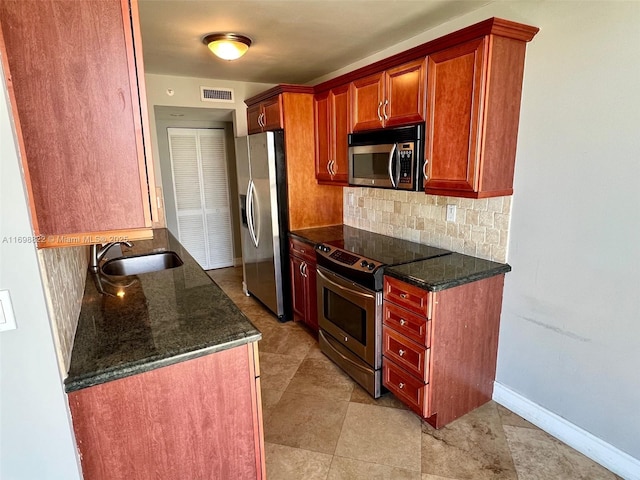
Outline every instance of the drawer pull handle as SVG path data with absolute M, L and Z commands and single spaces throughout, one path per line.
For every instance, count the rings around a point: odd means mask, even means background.
M 399 296 L 403 299 L 405 299 L 409 296 L 405 293 L 400 293 L 400 295 Z
M 407 351 L 402 350 L 401 348 L 398 353 L 400 357 L 403 357 L 406 352 Z
M 399 386 L 398 384 L 399 389 L 403 389 L 405 385 L 404 383 L 399 383 Z
M 401 326 L 405 326 L 407 322 L 406 321 L 405 319 L 401 318 L 399 322 Z
M 348 337 L 345 336 L 344 338 L 344 342 L 348 342 Z

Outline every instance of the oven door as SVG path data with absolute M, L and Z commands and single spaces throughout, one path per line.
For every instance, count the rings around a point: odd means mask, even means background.
M 318 313 L 319 327 L 330 335 L 344 347 L 354 353 L 374 369 L 381 369 L 381 334 L 382 302 L 382 292 L 375 292 L 358 285 L 319 266 L 317 272 Z

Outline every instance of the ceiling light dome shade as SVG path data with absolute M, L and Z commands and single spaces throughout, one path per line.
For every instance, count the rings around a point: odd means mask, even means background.
M 225 60 L 234 60 L 239 58 L 247 52 L 252 42 L 251 39 L 243 35 L 231 33 L 216 33 L 206 35 L 203 39 L 203 43 L 217 56 Z

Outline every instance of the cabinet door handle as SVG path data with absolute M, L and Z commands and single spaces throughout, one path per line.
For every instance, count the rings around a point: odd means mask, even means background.
M 401 326 L 405 326 L 407 322 L 406 321 L 405 319 L 401 318 L 399 322 Z
M 382 110 L 385 121 L 388 119 L 387 110 L 387 108 L 386 108 L 389 103 L 390 102 L 386 99 L 385 99 Z
M 307 266 L 306 262 L 302 262 L 300 265 L 300 272 L 302 277 L 307 278 L 308 276 L 306 272 L 306 266 Z
M 398 389 L 403 389 L 405 385 L 405 384 L 401 382 L 402 383 L 399 383 L 398 387 L 400 388 Z
M 384 121 L 383 120 L 383 118 L 380 112 L 381 112 L 381 108 L 383 104 L 383 103 L 381 100 L 378 105 L 377 112 L 378 117 L 380 122 Z
M 398 353 L 400 357 L 403 357 L 406 352 L 407 351 L 402 350 L 401 348 Z
M 332 160 L 329 160 L 327 163 L 326 168 L 329 175 L 332 175 L 331 168 L 331 164 Z
M 258 118 L 258 120 L 259 126 L 264 128 L 265 124 L 264 119 L 265 114 L 263 113 L 261 113 Z
M 337 173 L 337 164 L 335 160 L 332 160 L 332 169 L 333 175 L 336 175 Z
M 423 170 L 424 180 L 425 184 L 428 179 L 427 170 L 428 161 L 426 158 L 425 161 L 423 165 Z

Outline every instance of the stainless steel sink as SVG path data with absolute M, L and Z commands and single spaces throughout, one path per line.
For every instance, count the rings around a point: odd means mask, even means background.
M 117 258 L 107 261 L 101 268 L 104 274 L 112 276 L 117 276 L 136 275 L 174 268 L 181 266 L 183 262 L 175 252 L 169 251 L 164 252 Z

